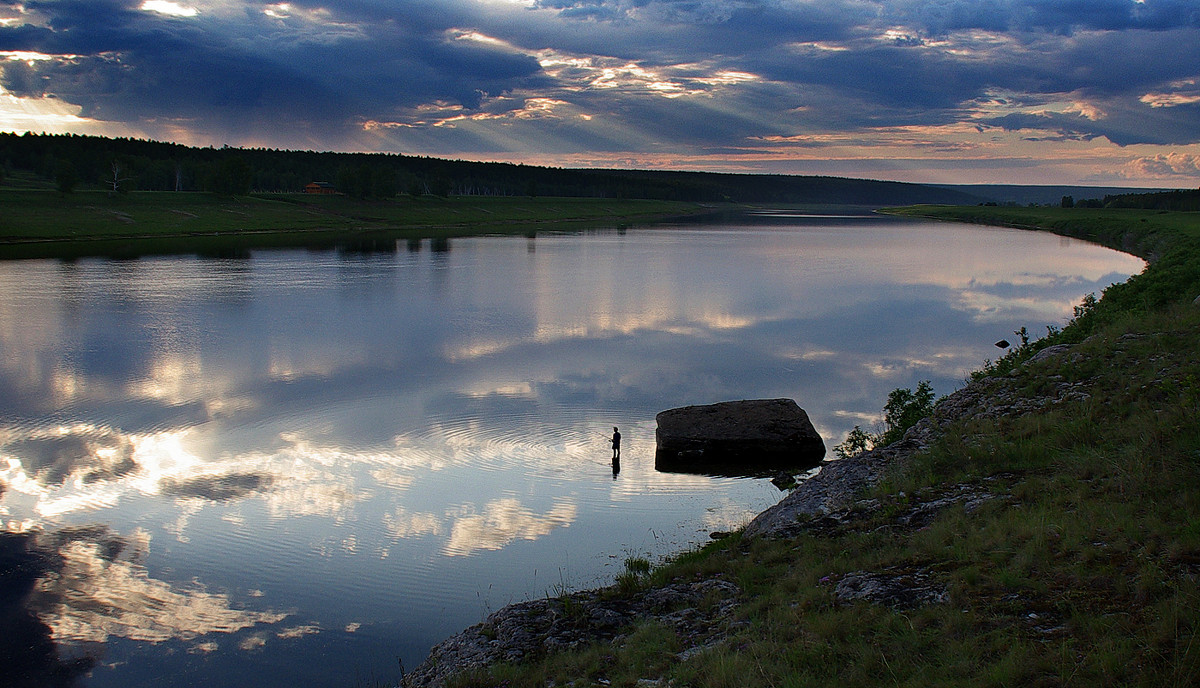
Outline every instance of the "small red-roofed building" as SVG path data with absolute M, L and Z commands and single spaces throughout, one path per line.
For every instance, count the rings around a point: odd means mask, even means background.
M 304 188 L 304 192 L 307 194 L 336 194 L 338 193 L 331 183 L 314 181 L 307 184 Z

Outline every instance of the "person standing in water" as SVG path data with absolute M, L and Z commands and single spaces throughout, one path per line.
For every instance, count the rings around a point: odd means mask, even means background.
M 614 426 L 613 431 L 612 439 L 613 461 L 618 461 L 620 458 L 620 451 L 621 435 L 617 427 Z

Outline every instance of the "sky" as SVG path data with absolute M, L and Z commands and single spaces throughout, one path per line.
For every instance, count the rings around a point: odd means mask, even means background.
M 1200 187 L 1200 1 L 1188 0 L 304 0 L 280 3 L 233 0 L 0 0 L 0 130 L 128 136 L 197 145 L 384 152 L 558 166 L 813 174 L 938 183 L 1076 184 L 1184 188 Z

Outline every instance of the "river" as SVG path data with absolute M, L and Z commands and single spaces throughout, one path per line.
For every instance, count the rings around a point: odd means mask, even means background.
M 263 250 L 233 260 L 187 256 L 0 262 L 0 559 L 8 569 L 0 582 L 25 634 L 44 651 L 28 653 L 30 676 L 77 658 L 92 667 L 78 682 L 85 686 L 350 686 L 392 681 L 423 658 L 430 646 L 505 604 L 610 582 L 628 557 L 661 558 L 706 541 L 711 531 L 737 528 L 783 496 L 767 479 L 661 473 L 654 469 L 654 416 L 668 407 L 746 398 L 793 397 L 808 413 L 830 448 L 856 424 L 871 428 L 889 391 L 930 379 L 938 395 L 952 392 L 1022 326 L 1037 336 L 1066 321 L 1082 297 L 1141 270 L 1140 259 L 1044 233 L 868 216 L 816 216 L 780 211 L 726 221 L 612 230 L 377 244 L 374 250 Z M 620 472 L 613 473 L 607 439 L 615 425 L 625 437 Z

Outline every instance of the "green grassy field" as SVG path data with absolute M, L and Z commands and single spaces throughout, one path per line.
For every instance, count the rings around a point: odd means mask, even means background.
M 639 625 L 615 642 L 459 677 L 456 686 L 653 685 L 712 687 L 802 686 L 1190 686 L 1200 683 L 1200 390 L 1200 277 L 1200 215 L 1125 211 L 922 207 L 898 213 L 1017 226 L 1043 227 L 1154 257 L 1147 271 L 1080 307 L 1076 321 L 1052 337 L 1020 347 L 976 376 L 990 397 L 1032 401 L 1054 399 L 1036 412 L 962 419 L 867 497 L 878 500 L 841 524 L 814 526 L 800 537 L 782 540 L 728 538 L 655 567 L 637 586 L 717 576 L 737 583 L 745 596 L 720 644 L 682 660 L 685 641 L 652 621 Z M 833 595 L 837 581 L 858 571 L 920 572 L 946 587 L 950 601 L 901 610 L 866 602 L 838 603 Z M 980 490 L 994 497 L 974 510 L 952 505 L 921 525 L 902 525 L 895 517 L 920 504 L 960 489 Z M 1038 350 L 1053 343 L 1072 343 L 1070 354 L 1024 366 Z M 629 595 L 632 583 L 625 579 L 608 594 Z M 1063 385 L 1079 394 L 1053 396 Z
M 362 201 L 342 196 L 313 196 L 301 194 L 269 194 L 232 197 L 201 193 L 137 192 L 116 195 L 95 190 L 63 194 L 49 190 L 0 190 L 0 257 L 107 255 L 117 252 L 146 253 L 199 251 L 302 244 L 316 234 L 327 238 L 389 235 L 396 238 L 443 236 L 522 231 L 587 224 L 616 224 L 705 211 L 698 204 L 630 199 L 494 197 L 401 197 L 388 201 Z

